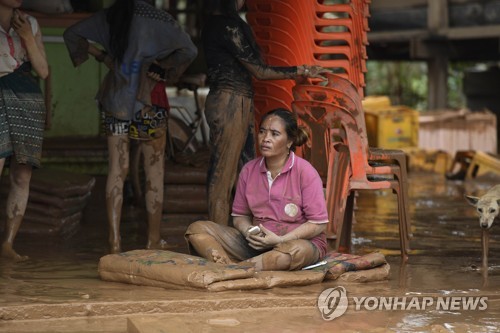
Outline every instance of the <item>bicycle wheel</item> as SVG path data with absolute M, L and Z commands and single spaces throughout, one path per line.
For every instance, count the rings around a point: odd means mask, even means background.
M 188 144 L 188 142 L 192 135 L 192 130 L 185 122 L 178 118 L 171 117 L 168 121 L 168 129 L 167 145 L 166 150 L 167 156 L 172 156 L 169 149 L 173 148 L 173 155 L 180 153 L 193 153 L 197 151 L 199 145 L 196 139 L 192 140 Z M 169 139 L 172 145 L 168 142 Z

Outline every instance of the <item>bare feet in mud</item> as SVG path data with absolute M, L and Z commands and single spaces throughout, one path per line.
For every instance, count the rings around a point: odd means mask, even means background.
M 29 257 L 20 255 L 16 252 L 13 249 L 9 244 L 3 244 L 2 247 L 1 253 L 1 257 L 4 258 L 18 262 L 25 261 L 29 259 Z
M 228 265 L 229 264 L 235 264 L 227 257 L 219 255 L 221 254 L 216 250 L 212 250 L 211 253 L 212 258 L 214 263 L 224 264 Z
M 148 241 L 146 248 L 147 249 L 151 249 L 166 250 L 171 249 L 177 247 L 177 245 L 167 243 L 167 241 L 161 239 L 157 242 L 154 242 Z

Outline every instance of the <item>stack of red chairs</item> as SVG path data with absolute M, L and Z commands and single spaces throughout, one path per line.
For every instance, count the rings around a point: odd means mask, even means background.
M 337 0 L 333 1 L 317 0 L 247 0 L 248 11 L 246 17 L 253 30 L 266 62 L 271 65 L 282 66 L 292 66 L 306 64 L 326 67 L 347 78 L 357 86 L 361 95 L 365 86 L 364 75 L 366 71 L 366 52 L 368 24 L 368 4 L 371 0 Z M 294 84 L 292 80 L 282 80 L 278 81 L 256 81 L 254 85 L 256 89 L 255 102 L 257 115 L 276 107 L 289 107 L 293 97 L 291 90 Z
M 304 155 L 316 168 L 324 180 L 330 219 L 329 234 L 336 237 L 336 248 L 340 251 L 350 251 L 355 192 L 359 190 L 371 190 L 390 189 L 397 195 L 401 255 L 406 261 L 409 250 L 410 226 L 406 166 L 406 157 L 404 152 L 369 147 L 363 110 L 361 103 L 364 93 L 367 54 L 366 50 L 370 0 L 247 0 L 247 21 L 252 27 L 267 63 L 278 66 L 297 65 L 318 65 L 331 69 L 334 74 L 328 75 L 328 82 L 313 80 L 298 84 L 291 81 L 265 81 L 255 82 L 255 103 L 257 116 L 276 107 L 292 108 L 309 129 L 311 136 L 310 151 L 305 150 Z

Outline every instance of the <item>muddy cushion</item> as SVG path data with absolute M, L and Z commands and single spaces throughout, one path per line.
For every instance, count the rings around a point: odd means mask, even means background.
M 197 288 L 202 288 L 212 291 L 264 289 L 276 287 L 286 287 L 308 285 L 321 282 L 326 279 L 336 279 L 346 275 L 345 281 L 367 282 L 387 279 L 389 272 L 389 266 L 381 253 L 374 253 L 364 256 L 337 253 L 331 252 L 325 257 L 327 264 L 311 270 L 287 272 L 281 271 L 255 272 L 253 267 L 236 265 L 225 265 L 213 263 L 199 257 L 167 251 L 153 250 L 136 250 L 119 254 L 109 255 L 102 257 L 99 263 L 99 274 L 103 280 L 141 285 L 180 289 Z M 356 274 L 362 271 L 362 275 L 356 276 Z
M 169 251 L 153 250 L 135 250 L 118 254 L 107 255 L 101 258 L 99 262 L 98 269 L 100 276 L 103 280 L 176 289 L 199 288 L 205 288 L 212 283 L 220 281 L 245 278 L 253 276 L 254 272 L 254 268 L 250 266 L 230 265 L 226 265 L 216 264 L 199 257 Z

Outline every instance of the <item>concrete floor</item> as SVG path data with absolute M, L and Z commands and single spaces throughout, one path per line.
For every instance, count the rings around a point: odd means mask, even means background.
M 0 260 L 0 332 L 131 332 L 314 332 L 318 331 L 359 332 L 500 332 L 500 237 L 497 226 L 491 230 L 489 266 L 488 274 L 481 273 L 481 234 L 474 208 L 466 204 L 463 193 L 479 194 L 500 181 L 496 178 L 462 182 L 445 180 L 443 176 L 432 173 L 411 173 L 409 178 L 413 237 L 410 259 L 406 265 L 400 265 L 396 196 L 386 191 L 360 193 L 357 202 L 353 252 L 359 254 L 380 251 L 386 255 L 391 267 L 390 280 L 367 284 L 329 282 L 305 287 L 212 293 L 203 291 L 182 291 L 105 282 L 99 279 L 97 271 L 98 260 L 107 250 L 107 230 L 103 199 L 103 179 L 99 179 L 78 233 L 69 239 L 35 239 L 31 237 L 19 237 L 16 242 L 18 252 L 29 255 L 30 261 L 17 264 Z M 356 309 L 353 297 L 406 297 L 407 305 L 411 297 L 487 297 L 487 310 L 444 310 L 435 308 L 403 310 L 380 310 Z M 323 320 L 317 306 L 318 295 L 325 289 L 342 285 L 347 291 L 349 306 L 346 314 L 331 321 Z M 128 206 L 124 211 L 122 235 L 124 251 L 143 247 L 146 241 L 143 210 Z M 176 251 L 187 252 L 182 236 L 187 224 L 165 219 L 163 232 L 168 241 L 177 245 Z

